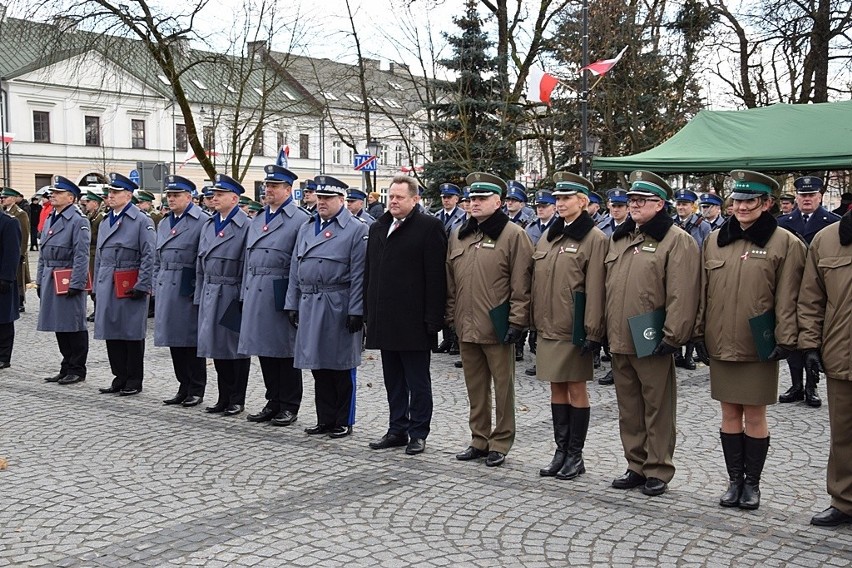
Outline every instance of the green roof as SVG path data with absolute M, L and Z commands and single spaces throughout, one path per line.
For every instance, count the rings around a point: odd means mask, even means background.
M 706 173 L 727 172 L 734 169 L 775 172 L 848 169 L 852 167 L 852 101 L 800 105 L 778 104 L 766 107 L 736 111 L 700 111 L 693 120 L 664 143 L 647 151 L 625 157 L 595 157 L 592 166 L 596 170 L 626 172 L 641 169 L 662 173 Z

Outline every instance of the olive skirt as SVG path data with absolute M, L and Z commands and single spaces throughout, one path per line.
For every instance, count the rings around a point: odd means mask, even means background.
M 537 342 L 536 359 L 537 378 L 541 380 L 554 383 L 569 382 L 585 382 L 593 379 L 593 357 L 591 353 L 581 357 L 581 348 L 566 340 L 554 340 L 539 337 Z
M 714 400 L 735 404 L 762 406 L 777 403 L 779 366 L 775 361 L 742 362 L 724 361 L 711 359 L 710 367 L 711 396 Z

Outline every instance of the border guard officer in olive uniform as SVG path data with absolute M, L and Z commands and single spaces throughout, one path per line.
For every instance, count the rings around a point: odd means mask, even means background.
M 166 191 L 170 212 L 157 227 L 156 261 L 155 268 L 155 293 L 158 300 L 155 307 L 155 346 L 168 346 L 179 387 L 175 396 L 162 402 L 167 405 L 197 406 L 203 399 L 207 380 L 206 358 L 197 355 L 198 335 L 198 307 L 193 303 L 196 280 L 196 265 L 200 232 L 210 217 L 192 202 L 192 194 L 195 190 L 195 183 L 181 176 L 171 175 L 166 178 Z
M 317 425 L 304 430 L 310 435 L 326 434 L 331 438 L 342 438 L 351 435 L 355 406 L 355 368 L 360 365 L 364 315 L 363 288 L 368 232 L 367 224 L 353 216 L 344 205 L 347 184 L 330 176 L 316 176 L 317 213 L 300 226 L 291 262 L 287 296 L 285 307 L 293 325 L 297 327 L 294 361 L 295 368 L 311 370 L 315 380 Z
M 698 306 L 700 275 L 700 254 L 694 239 L 675 225 L 665 211 L 665 202 L 672 196 L 668 182 L 651 172 L 635 171 L 630 175 L 629 204 L 630 218 L 614 231 L 606 258 L 606 319 L 619 414 L 619 427 L 628 470 L 612 482 L 613 488 L 628 489 L 641 486 L 644 494 L 655 497 L 664 493 L 675 471 L 672 460 L 675 444 L 676 382 L 673 354 L 691 338 Z M 660 308 L 665 309 L 660 341 L 650 356 L 638 358 L 627 318 L 647 314 Z M 651 341 L 657 332 L 649 326 L 644 335 Z
M 88 190 L 86 191 L 85 215 L 89 221 L 91 229 L 91 237 L 89 257 L 89 272 L 94 278 L 94 262 L 96 253 L 98 233 L 100 224 L 105 215 L 102 205 L 104 201 L 104 194 Z M 90 322 L 94 322 L 95 316 L 94 311 L 85 319 Z M 94 294 L 93 290 L 90 294 L 94 300 Z
M 198 357 L 213 357 L 219 392 L 217 404 L 205 409 L 209 413 L 222 413 L 227 417 L 243 412 L 250 366 L 250 358 L 239 352 L 238 345 L 240 336 L 241 314 L 240 294 L 244 269 L 245 246 L 249 220 L 245 212 L 238 206 L 239 198 L 244 192 L 243 186 L 233 178 L 217 173 L 212 190 L 212 205 L 215 212 L 202 227 L 199 243 L 194 303 L 198 305 Z
M 55 176 L 50 196 L 53 212 L 47 219 L 43 228 L 36 280 L 40 306 L 37 330 L 42 331 L 54 331 L 62 358 L 59 373 L 44 380 L 65 385 L 84 381 L 87 373 L 86 365 L 89 343 L 89 338 L 86 320 L 86 290 L 89 279 L 88 257 L 91 234 L 89 222 L 74 204 L 82 191 L 73 182 L 61 176 Z M 58 269 L 72 269 L 66 294 L 57 294 L 53 272 Z
M 117 393 L 123 396 L 137 395 L 142 389 L 144 362 L 144 345 L 147 329 L 148 298 L 152 288 L 156 237 L 152 221 L 130 202 L 134 192 L 138 187 L 132 180 L 120 174 L 111 173 L 107 203 L 111 209 L 99 231 L 95 265 L 93 291 L 98 301 L 95 312 L 95 339 L 105 340 L 112 373 L 115 377 L 110 386 L 99 389 L 102 394 Z M 137 270 L 137 281 L 126 291 L 116 289 L 116 272 Z M 118 297 L 123 291 L 125 296 Z
M 30 222 L 29 215 L 22 209 L 17 204 L 20 199 L 23 199 L 23 195 L 16 190 L 7 187 L 2 189 L 3 204 L 6 212 L 17 220 L 20 226 L 21 232 L 21 245 L 20 260 L 17 279 L 19 292 L 19 311 L 24 312 L 26 286 L 31 280 L 29 266 L 28 255 L 30 232 Z
M 266 389 L 266 404 L 260 412 L 248 416 L 249 422 L 270 422 L 276 426 L 286 426 L 295 422 L 300 408 L 303 391 L 301 369 L 294 368 L 293 361 L 296 331 L 284 310 L 292 253 L 299 229 L 308 219 L 308 214 L 293 201 L 292 186 L 298 176 L 282 166 L 268 165 L 264 167 L 265 175 L 266 207 L 250 222 L 248 230 L 242 291 L 243 310 L 239 348 L 239 353 L 258 356 Z

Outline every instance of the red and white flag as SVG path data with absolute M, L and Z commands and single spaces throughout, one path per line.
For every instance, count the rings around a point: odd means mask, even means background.
M 594 76 L 603 75 L 614 67 L 626 51 L 628 47 L 624 47 L 615 58 L 597 61 L 588 65 L 588 66 L 581 68 L 580 71 L 589 70 Z
M 2 142 L 5 146 L 9 146 L 15 138 L 15 133 L 3 132 L 2 135 Z
M 539 67 L 535 66 L 531 66 L 528 73 L 526 85 L 526 100 L 532 102 L 541 102 L 550 106 L 551 93 L 560 81 L 556 77 L 545 72 Z
M 195 153 L 190 149 L 187 153 L 182 163 L 178 168 L 179 169 L 183 168 L 190 160 L 197 159 Z M 209 157 L 217 156 L 219 155 L 216 151 L 210 150 L 204 153 Z

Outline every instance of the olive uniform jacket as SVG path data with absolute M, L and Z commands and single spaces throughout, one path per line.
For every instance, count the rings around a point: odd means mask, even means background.
M 94 264 L 97 247 L 98 232 L 100 224 L 105 216 L 105 212 L 99 208 L 93 215 L 87 215 L 91 228 L 91 237 L 89 263 L 89 272 L 94 276 Z
M 849 355 L 849 349 L 852 344 L 852 268 L 852 214 L 846 212 L 839 223 L 833 224 L 819 232 L 812 241 L 808 253 L 798 300 L 798 319 L 800 330 L 798 345 L 800 349 L 820 349 L 825 373 L 829 378 L 852 381 L 852 359 Z
M 796 308 L 806 251 L 804 243 L 790 232 L 779 228 L 774 217 L 767 211 L 752 226 L 743 232 L 738 221 L 733 216 L 718 230 L 712 232 L 705 242 L 699 308 L 695 329 L 695 338 L 704 338 L 710 357 L 721 361 L 751 362 L 760 361 L 750 328 L 749 319 L 771 311 L 776 315 L 775 340 L 777 344 L 790 349 L 796 349 L 798 334 Z
M 693 237 L 674 225 L 672 220 L 662 211 L 639 228 L 631 217 L 615 230 L 605 259 L 606 275 L 606 312 L 607 334 L 612 354 L 635 355 L 635 349 L 629 327 L 628 318 L 663 308 L 667 311 L 663 329 L 663 340 L 674 347 L 682 345 L 691 340 L 698 306 L 700 275 L 700 253 Z
M 26 284 L 31 283 L 28 255 L 30 232 L 30 224 L 29 215 L 17 205 L 13 205 L 6 210 L 11 216 L 15 217 L 20 227 L 21 235 L 20 262 L 17 279 L 18 286 L 22 293 L 25 289 Z
M 521 227 L 510 222 L 505 213 L 498 211 L 481 223 L 471 216 L 459 230 L 451 233 L 447 255 L 447 287 L 448 295 L 446 311 L 447 324 L 454 325 L 460 341 L 484 344 L 502 344 L 503 337 L 497 337 L 488 311 L 509 301 L 509 325 L 524 329 L 529 326 L 529 312 L 533 247 L 529 238 Z
M 608 246 L 608 239 L 595 225 L 588 213 L 584 212 L 566 227 L 562 218 L 556 219 L 538 242 L 533 257 L 531 310 L 533 327 L 542 338 L 569 341 L 573 339 L 575 292 L 583 292 L 586 296 L 584 327 L 587 339 L 601 343 L 605 334 L 605 321 L 604 316 L 605 298 L 604 285 L 605 279 L 604 260 Z

